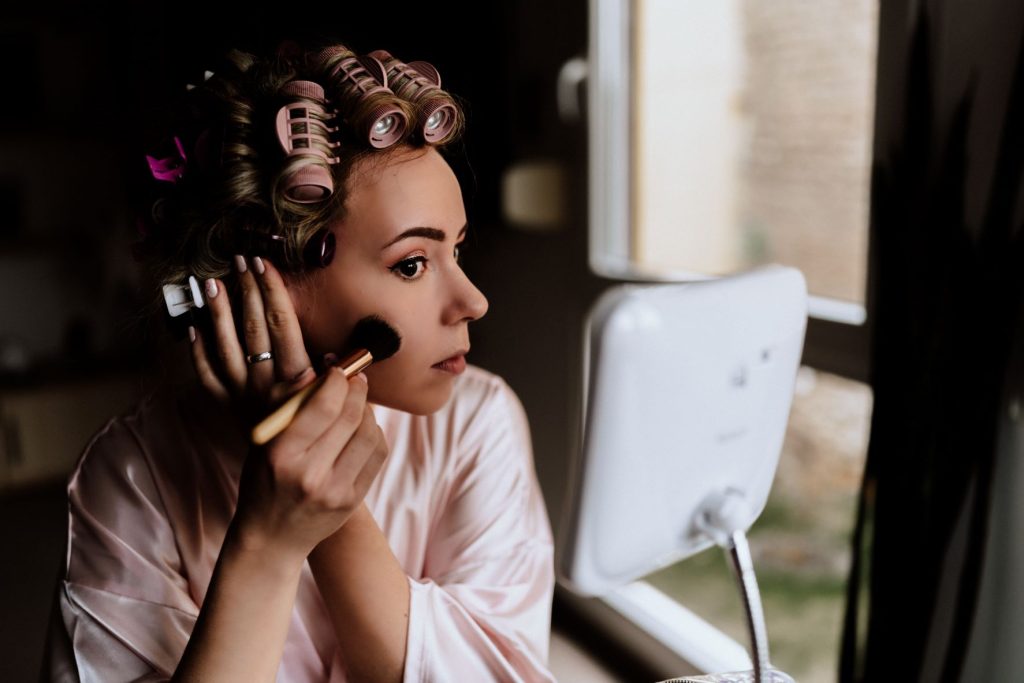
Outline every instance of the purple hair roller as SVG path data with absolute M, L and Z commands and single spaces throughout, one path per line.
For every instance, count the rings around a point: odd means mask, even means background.
M 454 127 L 456 120 L 455 110 L 452 105 L 441 100 L 436 100 L 424 106 L 423 119 L 424 117 L 423 136 L 428 142 L 437 143 L 445 139 Z
M 326 123 L 334 115 L 323 107 L 324 91 L 319 84 L 309 81 L 296 80 L 288 83 L 281 89 L 284 94 L 306 98 L 314 102 L 302 101 L 290 103 L 280 108 L 276 117 L 276 133 L 286 156 L 317 156 L 327 165 L 338 163 L 338 159 L 332 152 L 339 145 L 329 139 L 329 135 L 337 130 Z M 285 193 L 293 201 L 300 203 L 315 203 L 328 198 L 334 191 L 333 177 L 325 165 L 313 163 L 304 166 L 287 178 Z
M 424 120 L 423 131 L 424 138 L 429 142 L 437 142 L 444 139 L 450 132 L 456 121 L 456 115 L 455 108 L 443 99 L 437 98 L 424 106 L 423 116 Z M 435 87 L 419 91 L 425 95 L 431 89 L 440 89 L 441 83 L 440 74 L 433 65 L 423 61 L 415 61 L 407 65 Z
M 336 46 L 323 50 L 318 57 L 325 59 L 339 55 L 344 55 L 331 71 L 331 78 L 341 75 L 343 96 L 336 101 L 336 105 L 345 108 L 344 115 L 348 116 L 353 108 L 345 102 L 359 102 L 379 93 L 393 94 L 388 86 L 387 74 L 383 64 L 370 57 L 359 57 L 342 46 Z M 382 103 L 373 109 L 367 119 L 369 123 L 362 132 L 372 147 L 379 149 L 387 148 L 402 139 L 408 124 L 404 113 L 399 107 L 391 103 Z
M 321 229 L 314 234 L 307 244 L 305 251 L 304 249 L 303 260 L 307 267 L 325 268 L 332 262 L 335 255 L 336 247 L 336 239 L 333 233 L 326 229 Z
M 429 143 L 439 143 L 450 134 L 457 122 L 457 114 L 455 108 L 447 97 L 431 97 L 440 92 L 441 78 L 436 68 L 424 61 L 417 61 L 406 64 L 394 57 L 385 50 L 376 50 L 369 55 L 384 64 L 395 93 L 412 101 L 420 108 L 423 138 Z

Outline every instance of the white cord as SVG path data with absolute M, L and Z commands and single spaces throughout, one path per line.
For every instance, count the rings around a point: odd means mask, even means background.
M 769 679 L 769 646 L 762 604 L 747 540 L 745 534 L 741 529 L 731 533 L 731 548 L 725 549 L 730 558 L 733 570 L 740 585 L 751 643 L 755 678 L 758 683 L 767 683 Z
M 697 516 L 696 526 L 717 544 L 724 549 L 740 587 L 751 645 L 751 656 L 754 668 L 754 680 L 758 683 L 770 683 L 769 646 L 763 608 L 749 547 L 743 526 L 745 504 L 743 492 L 731 488 L 720 494 L 714 494 L 705 502 Z

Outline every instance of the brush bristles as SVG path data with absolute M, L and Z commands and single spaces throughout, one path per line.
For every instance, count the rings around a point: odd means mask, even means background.
M 357 323 L 351 335 L 347 346 L 348 350 L 366 349 L 373 355 L 373 362 L 379 362 L 394 355 L 399 350 L 401 343 L 401 338 L 391 325 L 379 316 L 374 315 L 364 318 Z

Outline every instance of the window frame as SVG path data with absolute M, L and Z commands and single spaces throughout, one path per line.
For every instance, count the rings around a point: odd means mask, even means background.
M 633 159 L 633 132 L 630 111 L 636 95 L 630 78 L 635 27 L 632 0 L 589 0 L 589 38 L 586 101 L 588 116 L 588 263 L 591 272 L 611 285 L 627 282 L 664 282 L 711 279 L 715 276 L 693 272 L 676 272 L 669 274 L 638 274 L 631 265 L 632 251 L 629 227 L 632 221 L 631 197 L 633 186 L 629 165 L 615 160 Z M 660 670 L 668 672 L 692 667 L 702 671 L 726 671 L 751 667 L 747 643 L 739 643 L 689 610 L 686 606 L 641 580 L 596 600 L 584 600 L 559 586 L 559 597 Z M 869 229 L 866 289 L 864 306 L 811 295 L 801 364 L 870 385 L 875 261 Z M 875 71 L 879 74 L 882 51 L 880 44 L 876 54 Z M 878 116 L 876 103 L 873 128 L 877 136 Z

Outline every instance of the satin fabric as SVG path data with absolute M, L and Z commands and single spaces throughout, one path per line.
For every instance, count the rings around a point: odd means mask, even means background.
M 452 398 L 440 412 L 420 417 L 374 405 L 373 410 L 390 446 L 390 455 L 365 499 L 408 577 L 411 597 L 404 681 L 553 681 L 547 665 L 551 602 L 554 584 L 551 529 L 535 475 L 527 419 L 518 398 L 501 378 L 471 365 L 457 380 Z M 111 420 L 90 442 L 69 482 L 69 537 L 66 572 L 60 587 L 48 662 L 54 680 L 113 681 L 165 681 L 176 667 L 195 622 L 235 505 L 244 447 L 206 418 L 194 396 L 177 393 L 151 396 L 129 415 Z M 344 681 L 344 653 L 339 651 L 328 614 L 307 564 L 303 569 L 277 681 Z

